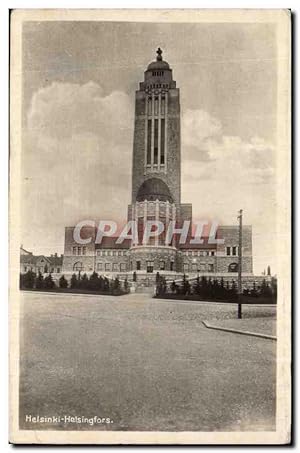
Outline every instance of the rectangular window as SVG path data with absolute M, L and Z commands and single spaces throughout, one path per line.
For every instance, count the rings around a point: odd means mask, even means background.
M 27 271 L 27 267 L 25 265 L 24 270 L 25 273 Z
M 100 256 L 100 250 L 97 250 L 96 255 L 99 256 Z
M 54 268 L 52 266 L 51 270 L 51 273 L 54 273 Z
M 126 272 L 126 263 L 120 263 L 120 271 L 122 272 Z
M 116 272 L 118 271 L 118 263 L 113 263 L 113 271 Z
M 137 270 L 141 270 L 141 261 L 136 261 L 136 268 Z
M 191 251 L 189 251 L 188 254 L 190 256 L 192 256 L 193 252 Z
M 163 165 L 165 162 L 165 119 L 161 119 L 161 140 L 160 149 L 161 155 L 160 160 L 161 158 L 161 164 Z
M 102 253 L 102 256 L 106 256 L 106 251 L 104 251 L 106 250 L 102 251 L 101 255 Z
M 226 247 L 226 255 L 229 256 L 230 256 L 231 252 L 231 247 Z
M 214 272 L 214 265 L 212 264 L 208 264 L 208 271 L 210 272 Z
M 109 272 L 111 269 L 111 263 L 105 263 L 105 271 Z
M 184 263 L 184 272 L 189 272 L 189 264 L 188 263 Z
M 165 261 L 160 261 L 160 270 L 165 270 Z
M 232 255 L 235 256 L 236 256 L 236 247 L 232 247 Z
M 113 256 L 116 256 L 117 254 L 116 250 L 115 252 L 114 250 L 112 253 Z
M 98 271 L 102 271 L 103 269 L 103 263 L 99 262 L 101 263 L 97 263 L 97 269 Z
M 111 251 L 107 251 L 107 256 L 111 256 Z
M 73 247 L 73 255 L 76 255 L 77 249 L 77 247 Z
M 155 97 L 154 110 L 154 115 L 156 115 L 157 117 L 158 113 L 158 97 Z
M 81 255 L 81 247 L 78 247 L 78 255 Z
M 193 272 L 197 272 L 198 268 L 198 267 L 197 263 L 192 263 L 192 270 Z
M 57 273 L 60 273 L 60 268 L 57 268 Z
M 82 254 L 85 255 L 86 255 L 86 248 L 84 245 L 82 248 Z
M 164 95 L 161 99 L 161 115 L 163 116 L 165 113 L 165 99 Z
M 118 256 L 122 256 L 122 251 L 118 251 Z
M 214 256 L 215 254 L 215 252 L 213 251 L 211 251 L 211 256 Z
M 151 163 L 151 145 L 152 127 L 152 122 L 150 118 L 148 121 L 147 142 L 147 164 L 150 165 Z
M 154 164 L 157 165 L 158 163 L 158 119 L 155 119 L 154 122 Z

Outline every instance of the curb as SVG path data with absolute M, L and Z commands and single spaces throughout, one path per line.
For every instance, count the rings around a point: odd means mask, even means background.
M 202 322 L 206 328 L 210 329 L 223 331 L 233 333 L 244 335 L 252 336 L 261 338 L 265 339 L 269 339 L 275 341 L 277 341 L 277 337 L 275 336 L 264 334 L 257 333 L 248 331 L 244 331 L 235 329 L 222 327 L 216 326 L 210 324 L 205 321 L 202 321 Z

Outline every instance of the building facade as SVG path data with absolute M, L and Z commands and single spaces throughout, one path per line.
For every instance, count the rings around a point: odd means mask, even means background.
M 61 274 L 62 270 L 63 259 L 63 255 L 59 255 L 56 253 L 50 256 L 40 255 L 33 255 L 33 253 L 26 250 L 21 246 L 20 249 L 20 271 L 22 274 L 31 271 L 35 273 L 39 273 L 44 274 L 48 273 L 57 274 Z
M 179 244 L 179 236 L 175 234 L 170 242 L 166 236 L 166 232 L 171 222 L 178 229 L 182 228 L 186 220 L 192 223 L 192 204 L 181 202 L 181 150 L 180 127 L 180 91 L 176 84 L 170 66 L 162 57 L 162 51 L 158 48 L 156 60 L 149 64 L 144 74 L 144 78 L 135 94 L 135 112 L 133 149 L 131 202 L 127 212 L 127 220 L 137 225 L 137 233 L 133 240 L 127 239 L 118 245 L 116 237 L 104 237 L 100 244 L 96 244 L 97 228 L 87 226 L 82 229 L 82 235 L 91 238 L 91 242 L 85 245 L 78 244 L 74 239 L 74 227 L 65 227 L 65 243 L 63 263 L 63 273 L 83 272 L 90 273 L 95 271 L 101 274 L 107 274 L 147 275 L 159 272 L 174 278 L 178 274 L 238 274 L 238 254 L 239 232 L 238 226 L 218 226 L 217 238 L 223 239 L 225 243 L 211 243 L 208 237 L 203 237 L 203 243 L 193 243 L 192 228 L 188 229 L 187 238 L 184 244 Z M 252 275 L 252 226 L 243 226 L 243 253 L 242 270 L 244 275 Z M 157 220 L 164 226 L 163 231 L 159 236 L 145 238 L 144 232 L 147 224 Z

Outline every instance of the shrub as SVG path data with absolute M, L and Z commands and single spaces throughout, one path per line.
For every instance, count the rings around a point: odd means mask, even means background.
M 39 273 L 35 280 L 35 288 L 38 289 L 42 289 L 44 286 L 44 278 L 40 271 Z
M 78 280 L 76 274 L 73 274 L 71 278 L 70 285 L 71 288 L 73 289 L 78 287 Z
M 53 280 L 51 273 L 44 279 L 44 288 L 49 289 L 53 289 L 55 286 L 55 282 Z
M 267 284 L 266 280 L 264 279 L 260 288 L 259 295 L 263 297 L 271 298 L 272 296 L 272 291 L 271 287 Z
M 64 276 L 65 275 L 62 275 L 59 280 L 59 287 L 62 288 L 67 288 L 68 286 L 68 282 Z
M 34 272 L 30 271 L 28 271 L 24 274 L 20 274 L 20 288 L 31 289 L 35 288 L 34 287 L 35 281 L 36 276 Z
M 101 289 L 98 287 L 100 287 L 98 274 L 95 272 L 93 272 L 90 277 L 89 280 L 88 285 L 89 289 L 95 291 Z
M 177 287 L 177 286 L 174 280 L 173 280 L 171 285 L 171 289 L 172 293 L 176 293 Z
M 129 292 L 129 286 L 128 281 L 126 276 L 124 283 L 124 289 L 126 293 Z

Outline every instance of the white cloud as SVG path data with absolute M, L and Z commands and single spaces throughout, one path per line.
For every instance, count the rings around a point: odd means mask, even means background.
M 64 235 L 64 226 L 73 224 L 83 218 L 97 218 L 105 216 L 123 220 L 127 212 L 126 205 L 130 199 L 130 187 L 132 152 L 133 100 L 123 92 L 115 91 L 105 95 L 98 84 L 90 82 L 83 85 L 57 82 L 40 89 L 33 96 L 27 119 L 27 126 L 23 136 L 23 202 L 24 242 L 29 248 L 35 244 L 38 248 L 46 242 L 53 244 L 53 236 L 61 239 L 56 241 L 62 246 Z
M 208 175 L 211 179 L 215 178 L 220 181 L 226 176 L 231 173 L 242 176 L 244 182 L 245 172 L 247 172 L 247 184 L 264 182 L 274 174 L 274 146 L 261 137 L 254 136 L 250 141 L 244 141 L 240 136 L 229 136 L 222 133 L 222 126 L 221 121 L 213 117 L 207 112 L 200 110 L 188 110 L 183 114 L 182 128 L 183 162 L 184 171 L 187 178 L 192 178 L 199 179 L 199 176 L 206 179 Z
M 276 250 L 276 243 L 274 234 L 276 213 L 275 172 L 275 147 L 263 138 L 255 136 L 247 141 L 238 136 L 232 136 L 224 135 L 221 122 L 207 113 L 200 110 L 188 110 L 186 119 L 183 113 L 182 130 L 182 197 L 184 202 L 192 202 L 194 219 L 202 219 L 215 220 L 224 224 L 236 223 L 236 214 L 239 209 L 244 209 L 244 222 L 253 225 L 254 249 L 254 255 L 259 257 L 264 254 L 263 260 L 274 265 L 274 250 Z

